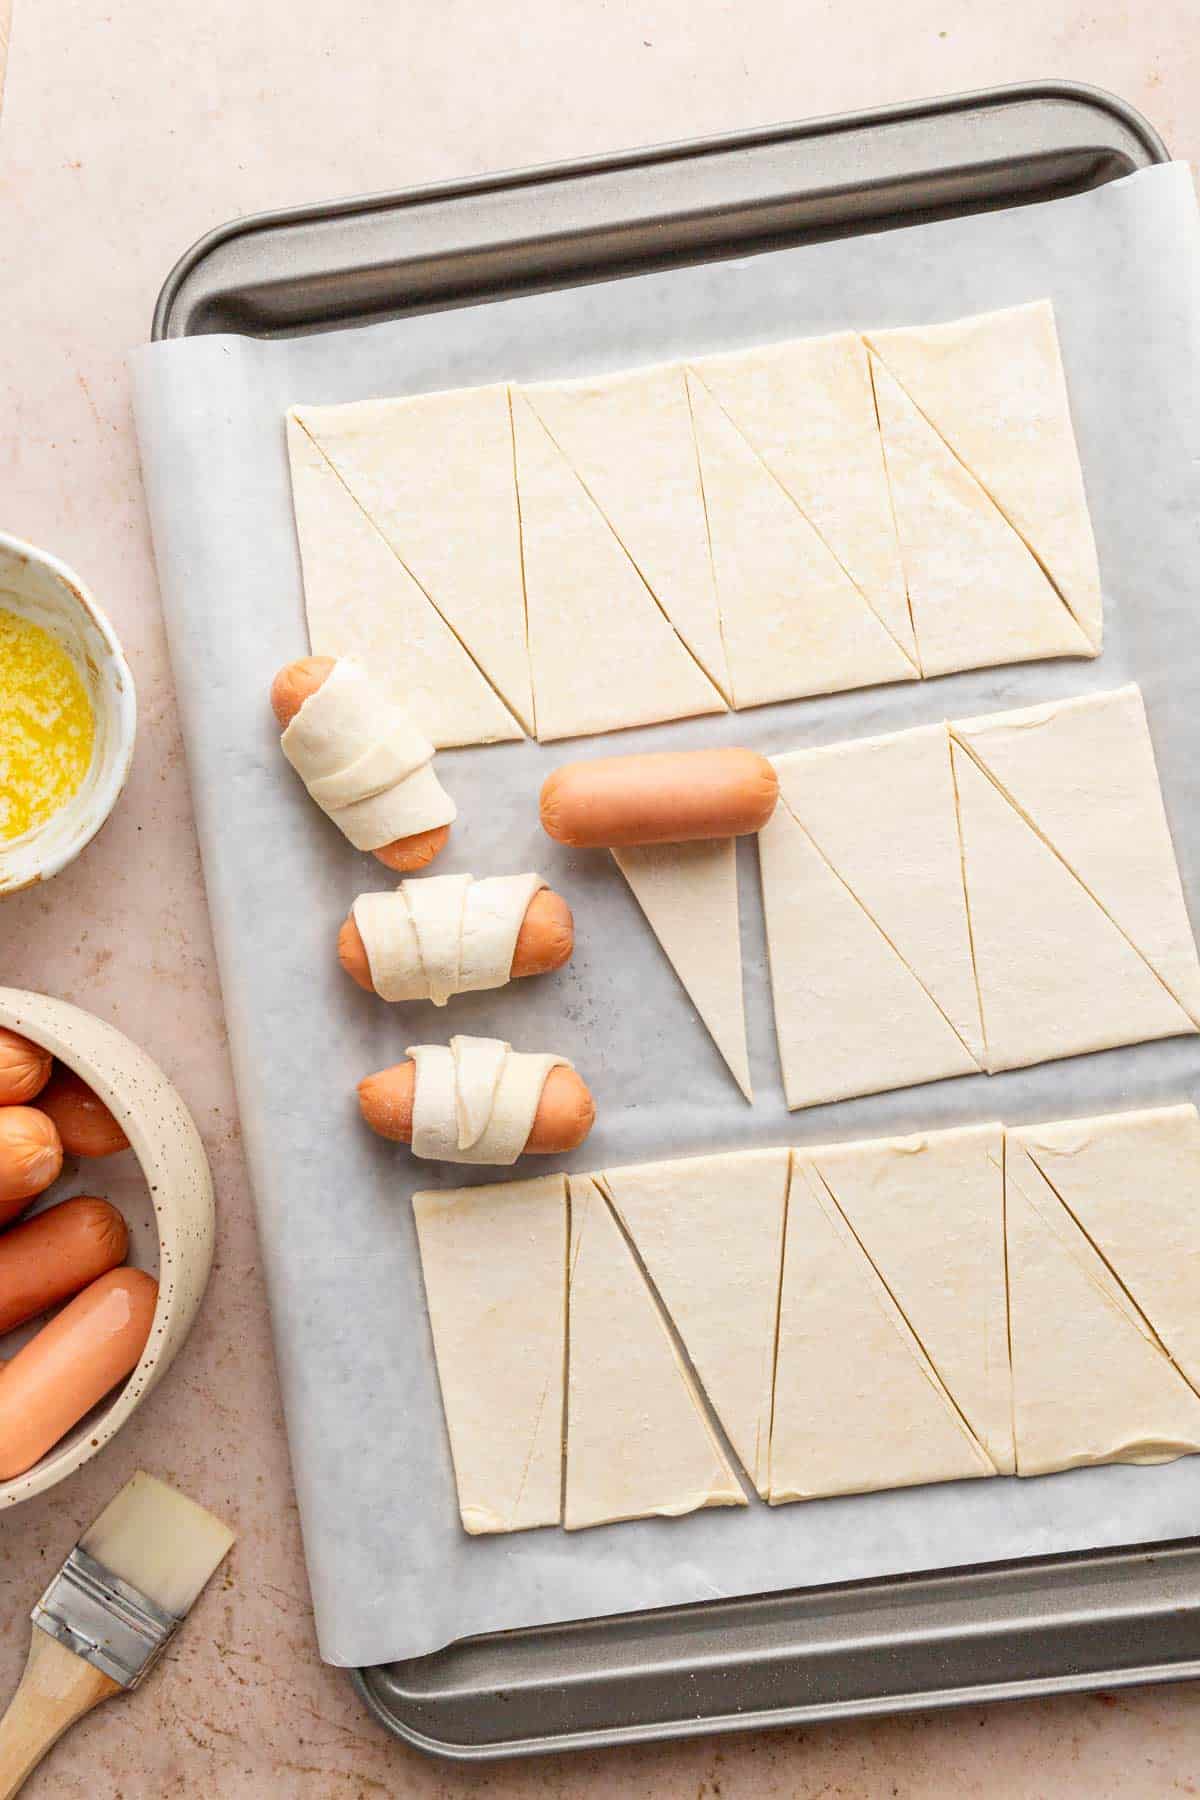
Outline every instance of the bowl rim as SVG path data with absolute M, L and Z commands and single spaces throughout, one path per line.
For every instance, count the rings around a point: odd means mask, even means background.
M 30 1038 L 87 1081 L 107 1104 L 125 1131 L 151 1198 L 159 1244 L 158 1296 L 149 1334 L 137 1365 L 103 1402 L 89 1429 L 68 1446 L 54 1445 L 28 1471 L 0 1482 L 0 1511 L 50 1490 L 96 1456 L 109 1443 L 170 1366 L 190 1331 L 206 1290 L 214 1253 L 215 1205 L 211 1168 L 193 1118 L 172 1084 L 147 1052 L 107 1021 L 70 1002 L 33 991 L 0 987 L 0 1025 Z M 102 1050 L 81 1049 L 71 1034 L 79 1028 L 126 1063 L 147 1086 L 154 1102 L 172 1111 L 181 1130 L 182 1156 L 197 1178 L 198 1202 L 189 1237 L 180 1209 L 172 1205 L 174 1184 L 165 1144 L 101 1061 Z M 190 1259 L 195 1277 L 179 1292 L 182 1269 Z
M 137 702 L 134 678 L 114 627 L 84 581 L 61 558 L 10 533 L 0 530 L 0 548 L 37 565 L 51 575 L 90 619 L 102 639 L 115 675 L 115 698 L 116 752 L 104 780 L 97 785 L 96 798 L 84 824 L 65 844 L 45 857 L 27 879 L 13 886 L 0 888 L 0 898 L 18 892 L 56 875 L 85 849 L 110 817 L 128 778 L 135 746 L 137 721 Z

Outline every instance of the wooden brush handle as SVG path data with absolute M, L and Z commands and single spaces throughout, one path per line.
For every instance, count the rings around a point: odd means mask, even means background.
M 123 1691 L 118 1683 L 35 1626 L 23 1678 L 0 1724 L 0 1800 L 11 1800 L 48 1751 L 76 1720 L 105 1700 Z

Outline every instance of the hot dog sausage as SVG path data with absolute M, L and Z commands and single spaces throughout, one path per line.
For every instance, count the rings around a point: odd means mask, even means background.
M 35 1098 L 49 1079 L 53 1060 L 50 1052 L 17 1033 L 0 1027 L 0 1105 L 23 1105 Z
M 150 1332 L 159 1288 L 153 1278 L 141 1270 L 119 1268 L 102 1275 L 59 1312 L 0 1372 L 0 1480 L 8 1480 L 26 1472 L 137 1365 Z
M 550 972 L 563 966 L 571 957 L 574 941 L 573 919 L 569 905 L 563 897 L 548 889 L 541 889 L 530 899 L 514 950 L 510 976 L 514 979 Z M 374 992 L 367 953 L 357 924 L 352 913 L 340 928 L 337 948 L 340 965 L 362 989 Z
M 319 688 L 334 666 L 334 658 L 310 656 L 286 665 L 275 677 L 271 691 L 271 704 L 281 730 L 289 725 L 307 698 Z M 443 825 L 389 843 L 371 852 L 386 866 L 400 873 L 411 874 L 427 867 L 446 845 L 451 827 Z
M 60 1174 L 63 1158 L 63 1146 L 56 1125 L 42 1110 L 24 1106 L 11 1106 L 0 1109 L 0 1227 L 17 1216 L 31 1200 L 46 1189 Z
M 637 754 L 570 763 L 554 770 L 542 785 L 540 807 L 541 824 L 550 837 L 574 847 L 615 847 L 721 838 L 759 831 L 771 816 L 778 798 L 778 776 L 768 759 L 744 748 Z
M 527 1154 L 561 1154 L 577 1148 L 587 1136 L 596 1118 L 595 1104 L 590 1091 L 576 1071 L 563 1065 L 549 1070 L 525 1148 Z M 379 1134 L 396 1142 L 412 1142 L 416 1067 L 410 1059 L 367 1077 L 357 1086 L 363 1120 Z
M 39 1109 L 45 1112 L 57 1127 L 63 1150 L 69 1155 L 83 1157 L 99 1157 L 117 1153 L 130 1147 L 127 1136 L 107 1106 L 75 1072 L 60 1064 L 39 1099 Z
M 66 1300 L 124 1260 L 128 1246 L 128 1232 L 122 1214 L 105 1199 L 81 1196 L 60 1202 L 0 1236 L 0 1336 Z

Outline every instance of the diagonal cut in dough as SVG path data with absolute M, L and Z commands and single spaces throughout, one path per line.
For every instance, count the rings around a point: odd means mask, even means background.
M 774 757 L 784 802 L 938 1007 L 981 1069 L 985 1058 L 966 911 L 947 729 L 938 725 Z
M 970 924 L 990 1067 L 993 1071 L 1196 1031 L 1191 1020 L 1062 861 L 1050 850 L 967 753 L 955 742 L 952 747 Z
M 1006 1219 L 1016 1451 L 1019 1475 L 1043 1474 L 1088 1464 L 1116 1462 L 1157 1463 L 1200 1450 L 1200 1400 L 1180 1375 L 1100 1258 L 1019 1146 L 1010 1142 L 1006 1176 Z
M 808 518 L 915 669 L 918 661 L 880 440 L 866 348 L 858 333 L 845 332 L 694 359 L 691 367 L 788 495 Z
M 889 633 L 812 526 L 692 370 L 686 375 L 698 448 L 718 597 L 735 707 L 743 708 L 773 701 L 918 677 L 917 667 Z
M 591 1177 L 570 1177 L 570 1235 L 567 1466 L 563 1523 L 568 1530 L 648 1516 L 679 1516 L 704 1507 L 746 1505 L 746 1498 L 720 1447 L 646 1283 L 600 1188 Z
M 311 648 L 314 654 L 355 658 L 381 681 L 437 748 L 522 738 L 522 729 L 294 415 L 288 417 L 287 432 L 294 509 L 301 559 Z
M 866 332 L 867 343 L 1021 536 L 1045 570 L 1097 654 L 1102 642 L 1103 607 L 1097 559 L 1051 302 L 1042 301 L 942 324 Z
M 916 1136 L 814 1149 L 806 1153 L 997 1473 L 1014 1473 L 1006 1288 L 1004 1272 L 1004 1129 L 997 1123 Z
M 977 760 L 1036 832 L 1053 848 L 1192 1019 L 1200 1024 L 1200 965 L 1175 858 L 1142 697 L 1135 684 L 1117 690 L 953 723 L 952 736 Z
M 770 1463 L 770 1503 L 993 1475 L 994 1469 L 963 1422 L 927 1357 L 845 1224 L 816 1171 L 800 1152 L 794 1152 L 784 1259 Z
M 538 737 L 544 741 L 726 710 L 721 694 L 703 673 L 672 628 L 616 536 L 522 394 L 514 390 L 512 400 L 524 559 L 529 637 Z
M 329 460 L 351 493 L 526 730 L 534 730 L 525 624 L 525 610 L 508 391 L 502 384 L 392 399 L 296 409 L 295 417 Z
M 470 1534 L 504 1532 L 560 1523 L 561 1512 L 562 1436 L 566 1317 L 567 1201 L 565 1176 L 555 1176 L 452 1191 L 415 1193 L 413 1202 L 430 1319 L 463 1525 Z
M 922 670 L 928 677 L 953 670 L 1060 656 L 1092 656 L 1097 653 L 1029 550 L 971 473 L 962 465 L 885 368 L 874 359 L 872 373 L 897 530 Z
M 1190 1385 L 1200 1391 L 1200 1245 L 1196 1229 L 1197 1198 L 1200 1193 L 1200 1125 L 1195 1106 L 1185 1105 L 1023 1128 L 1009 1133 L 1010 1149 L 1022 1151 L 1109 1267 Z
M 614 849 L 612 854 L 651 927 L 745 1098 L 752 1102 L 743 995 L 735 838 Z
M 610 1170 L 601 1179 L 684 1345 L 722 1427 L 759 1493 L 766 1497 L 776 1333 L 790 1154 L 783 1148 L 686 1159 Z
M 731 696 L 708 544 L 704 506 L 683 367 L 674 363 L 598 377 L 526 386 L 521 391 L 599 508 L 674 628 L 728 703 Z
M 978 1064 L 934 1001 L 797 821 L 784 801 L 758 836 L 776 1030 L 787 1105 L 791 1109 L 978 1071 Z

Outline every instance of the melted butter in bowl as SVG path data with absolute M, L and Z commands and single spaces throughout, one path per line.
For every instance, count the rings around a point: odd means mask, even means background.
M 128 773 L 136 729 L 136 701 L 132 677 L 112 626 L 78 578 L 55 558 L 0 532 L 0 897 L 51 877 L 75 857 L 92 838 L 112 811 Z
M 62 642 L 51 631 L 3 605 L 0 596 L 0 839 L 12 841 L 45 822 L 80 788 L 90 768 L 95 741 L 95 717 L 85 683 Z

